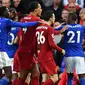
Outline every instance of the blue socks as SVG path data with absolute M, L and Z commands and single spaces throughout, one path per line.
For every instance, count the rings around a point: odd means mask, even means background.
M 0 81 L 0 85 L 8 85 L 9 80 L 5 77 L 3 77 Z
M 80 85 L 85 85 L 85 78 L 81 78 L 79 79 L 80 81 Z
M 66 85 L 73 85 L 73 77 L 69 77 L 68 75 L 68 84 Z

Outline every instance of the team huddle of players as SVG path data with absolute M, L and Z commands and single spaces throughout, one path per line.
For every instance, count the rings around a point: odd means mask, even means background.
M 55 16 L 53 12 L 54 11 L 49 10 L 44 12 L 42 16 L 41 15 L 42 11 L 41 7 L 39 3 L 35 1 L 34 1 L 29 4 L 29 14 L 21 19 L 21 22 L 15 22 L 7 18 L 6 19 L 3 12 L 7 10 L 6 7 L 0 7 L 0 11 L 3 10 L 1 14 L 0 12 L 0 70 L 1 72 L 4 68 L 5 76 L 0 78 L 0 85 L 10 85 L 11 80 L 12 80 L 11 75 L 12 74 L 11 69 L 11 64 L 14 57 L 13 70 L 20 73 L 19 78 L 13 80 L 12 83 L 12 85 L 55 85 L 67 85 L 73 85 L 73 73 L 75 72 L 78 76 L 77 75 L 80 85 L 85 85 L 85 65 L 84 54 L 82 46 L 82 41 L 84 37 L 85 27 L 85 26 L 78 24 L 77 23 L 77 15 L 74 13 L 68 15 L 68 19 L 66 23 L 68 25 L 61 25 L 55 28 L 55 31 L 54 28 L 51 26 L 54 24 L 55 20 Z M 53 58 L 53 50 L 56 50 L 61 52 L 65 58 L 64 57 L 65 61 L 65 72 L 64 70 L 65 76 L 67 73 L 68 81 L 66 77 L 66 76 L 57 83 L 59 79 L 58 78 L 58 70 L 59 70 Z M 56 44 L 54 41 L 54 36 L 59 34 L 63 33 L 64 37 L 63 38 L 63 46 L 62 48 L 57 45 Z M 83 22 L 84 22 L 85 18 L 84 19 L 85 15 L 83 13 L 85 10 L 85 9 L 82 9 L 80 12 L 80 16 Z M 41 83 L 39 79 L 40 77 L 40 72 L 42 75 L 42 81 Z M 41 16 L 41 20 L 40 18 Z

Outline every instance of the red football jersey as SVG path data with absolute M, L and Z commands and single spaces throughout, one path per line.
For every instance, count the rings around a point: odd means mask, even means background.
M 34 42 L 33 42 L 36 31 L 36 28 L 38 25 L 34 26 L 32 26 L 28 28 L 23 28 L 23 32 L 24 30 L 22 41 L 20 45 L 19 50 L 21 52 L 31 52 L 32 53 L 34 48 L 33 45 L 34 47 Z M 42 20 L 38 17 L 30 15 L 25 16 L 27 17 L 22 18 L 22 20 L 20 21 L 25 22 L 38 21 Z
M 36 29 L 37 43 L 40 50 L 40 52 L 38 58 L 38 59 L 42 61 L 42 60 L 46 60 L 47 59 L 46 56 L 47 55 L 52 57 L 52 50 L 55 49 L 61 51 L 63 50 L 55 44 L 54 39 L 54 29 L 50 26 L 44 23 L 42 24 L 38 27 Z

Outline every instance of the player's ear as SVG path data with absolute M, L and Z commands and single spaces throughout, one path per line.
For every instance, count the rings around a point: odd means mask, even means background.
M 50 16 L 49 21 L 52 21 L 52 18 Z
M 52 23 L 53 19 L 51 16 L 49 20 L 50 21 L 51 21 Z
M 35 9 L 34 12 L 37 12 L 37 9 Z

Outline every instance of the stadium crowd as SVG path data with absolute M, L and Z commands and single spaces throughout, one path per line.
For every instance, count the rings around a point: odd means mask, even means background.
M 85 7 L 85 0 L 0 0 L 0 85 L 85 85 Z

